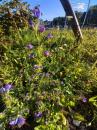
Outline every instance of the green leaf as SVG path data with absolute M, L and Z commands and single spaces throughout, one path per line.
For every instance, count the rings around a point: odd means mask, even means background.
M 75 118 L 73 119 L 80 121 L 84 121 L 84 119 L 85 121 L 84 116 L 80 115 L 79 113 L 75 113 L 73 117 Z

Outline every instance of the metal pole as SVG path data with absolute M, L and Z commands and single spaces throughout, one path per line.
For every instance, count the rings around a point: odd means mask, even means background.
M 70 2 L 68 1 L 70 0 L 60 0 L 61 3 L 66 13 L 67 18 L 68 17 L 72 17 L 70 19 L 70 23 L 75 36 L 76 37 L 79 39 L 77 40 L 82 39 L 83 39 L 82 33 L 80 27 L 76 16 L 74 11 L 73 10 Z
M 89 0 L 88 5 L 88 6 L 85 17 L 83 22 L 82 27 L 83 28 L 86 22 L 86 21 L 88 14 L 90 6 L 90 4 L 91 0 Z

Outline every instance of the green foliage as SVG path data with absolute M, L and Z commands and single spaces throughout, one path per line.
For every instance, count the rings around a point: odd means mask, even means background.
M 68 118 L 83 122 L 87 124 L 91 123 L 91 125 L 96 124 L 97 118 L 96 113 L 97 115 L 97 107 L 96 103 L 97 91 L 97 66 L 96 68 L 97 60 L 97 43 L 96 39 L 97 31 L 95 30 L 83 30 L 84 38 L 84 42 L 77 44 L 74 39 L 71 31 L 63 30 L 59 30 L 55 29 L 48 31 L 42 33 L 38 32 L 38 24 L 32 29 L 23 28 L 18 30 L 18 33 L 12 33 L 9 37 L 5 37 L 5 44 L 0 44 L 1 53 L 0 74 L 0 87 L 5 86 L 3 85 L 9 83 L 13 86 L 10 91 L 1 94 L 2 100 L 0 97 L 0 102 L 2 101 L 5 105 L 4 110 L 0 114 L 0 123 L 4 128 L 11 121 L 15 119 L 19 116 L 24 116 L 27 120 L 30 115 L 32 118 L 31 123 L 27 122 L 30 125 L 34 123 L 35 124 L 34 129 L 37 130 L 68 130 L 71 125 Z M 53 35 L 53 38 L 47 39 L 47 34 L 50 33 Z M 39 112 L 43 115 L 39 117 L 35 117 L 35 113 L 40 113 Z M 49 51 L 49 56 L 45 55 L 45 51 Z M 84 98 L 87 98 L 86 102 L 83 101 Z M 32 48 L 29 48 L 29 45 L 32 45 Z M 93 124 L 92 122 L 96 122 Z

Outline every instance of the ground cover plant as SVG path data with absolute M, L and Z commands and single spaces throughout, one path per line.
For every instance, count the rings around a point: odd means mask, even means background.
M 23 28 L 19 28 L 14 34 L 12 29 L 10 31 L 10 35 L 3 35 L 1 39 L 0 46 L 0 102 L 0 130 L 84 130 L 96 130 L 97 124 L 97 39 L 97 29 L 83 29 L 84 40 L 78 43 L 75 39 L 71 30 L 59 30 L 55 28 L 48 30 L 45 29 L 44 25 L 41 25 L 38 19 L 40 13 L 37 7 L 33 11 L 34 17 L 33 21 L 34 22 L 30 21 L 29 25 Z

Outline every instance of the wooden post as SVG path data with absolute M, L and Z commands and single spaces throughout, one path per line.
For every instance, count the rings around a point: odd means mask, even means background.
M 76 16 L 74 11 L 73 10 L 71 5 L 69 1 L 70 0 L 60 0 L 61 3 L 66 13 L 66 16 L 69 17 L 70 17 L 70 24 L 74 33 L 75 37 L 77 37 L 78 41 L 80 39 L 83 39 L 82 33 L 80 27 Z

